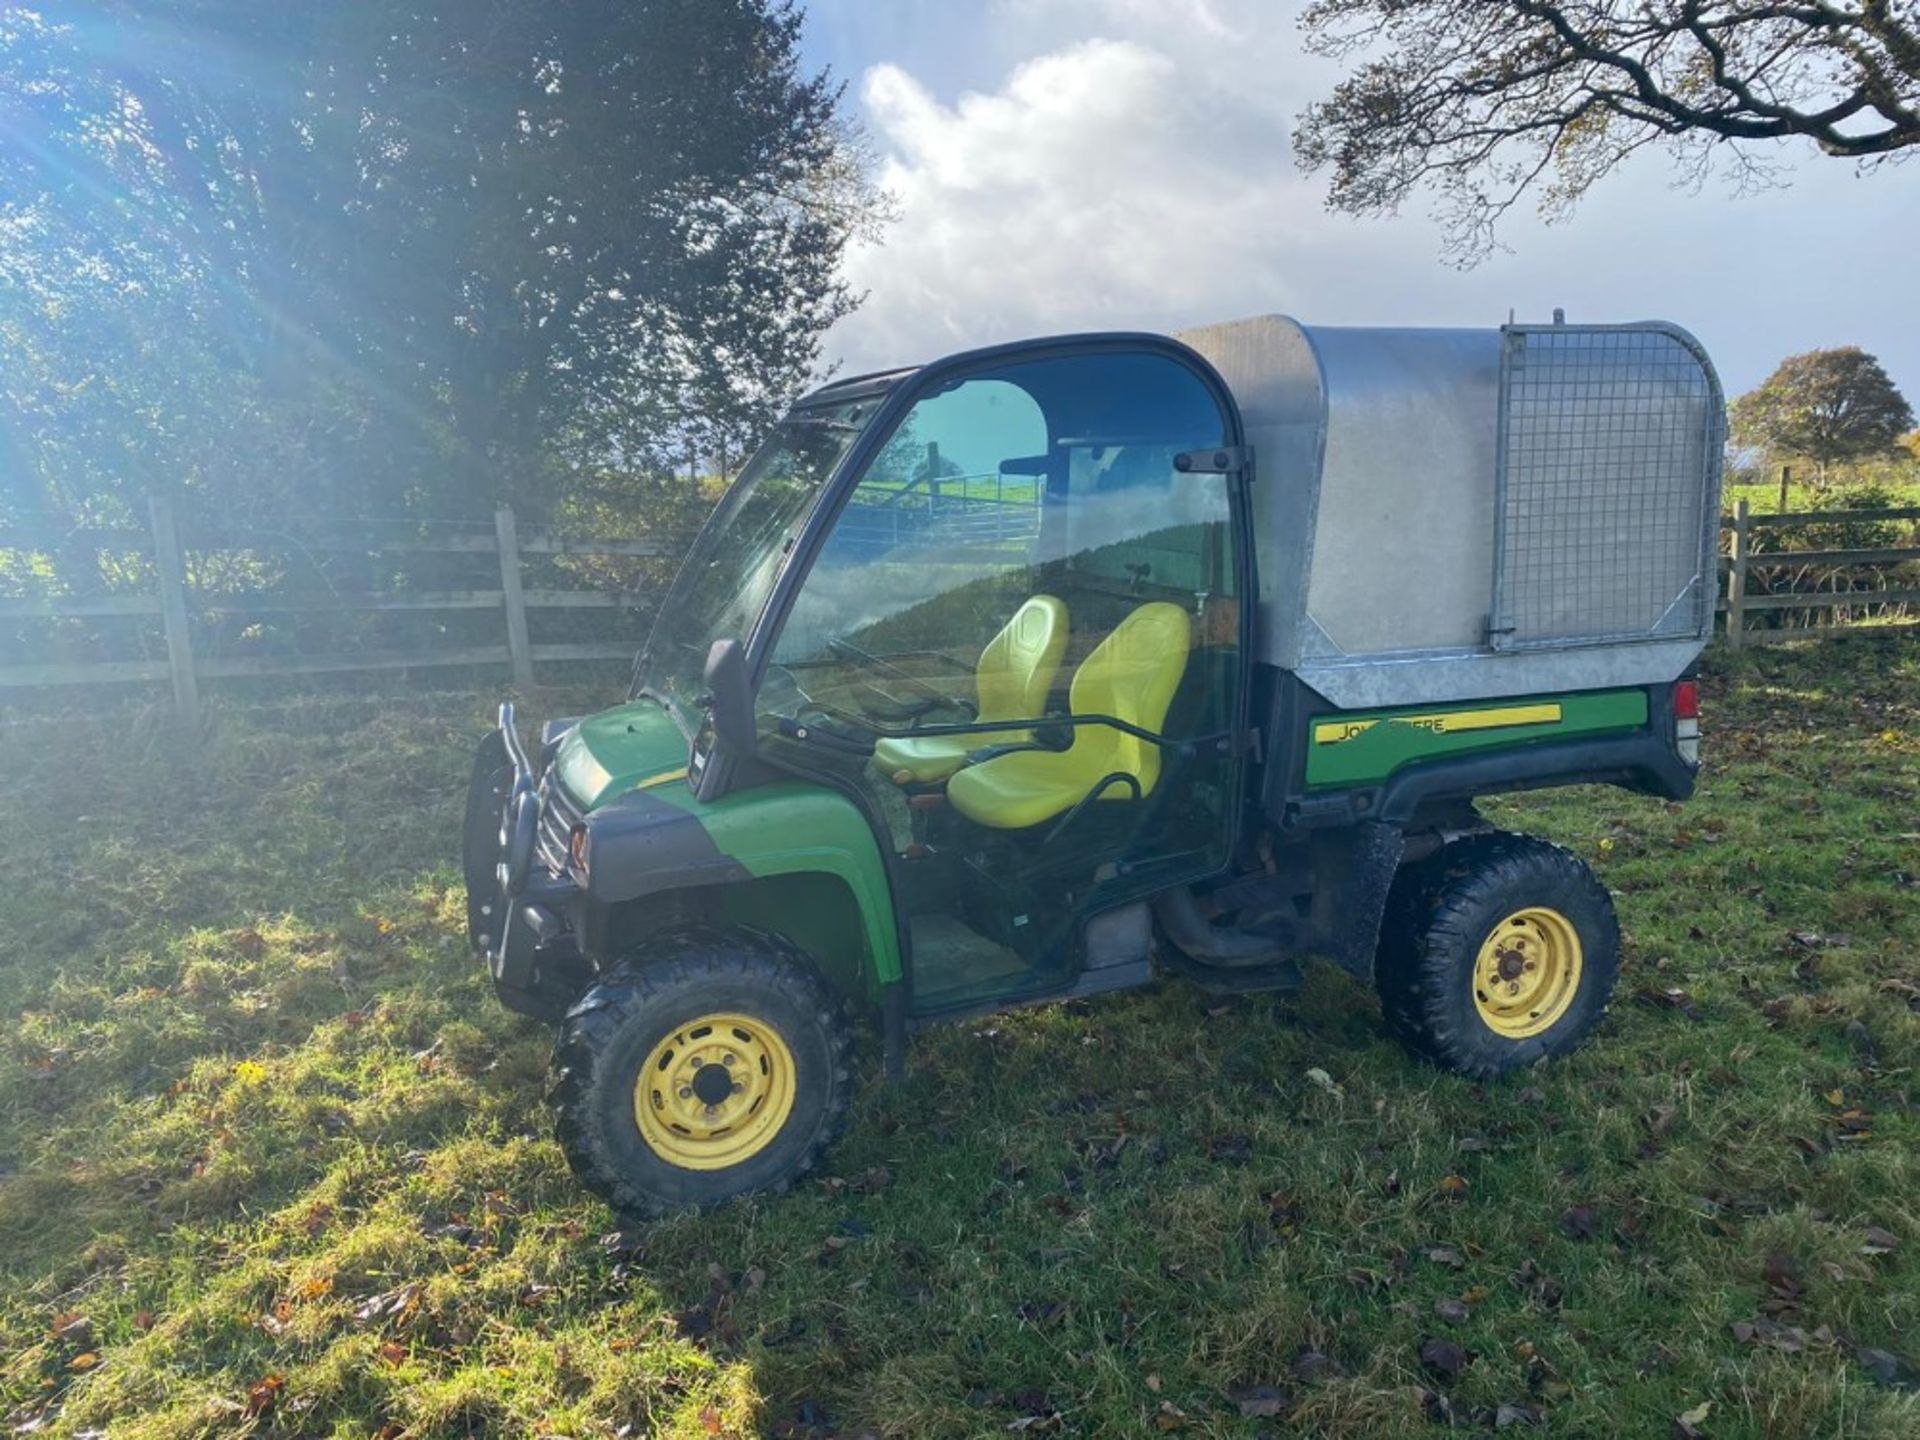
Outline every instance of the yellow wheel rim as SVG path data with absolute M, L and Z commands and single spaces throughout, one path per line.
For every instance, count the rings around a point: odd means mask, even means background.
M 1552 908 L 1532 907 L 1515 912 L 1495 926 L 1480 948 L 1473 973 L 1474 1002 L 1481 1021 L 1497 1034 L 1516 1040 L 1534 1037 L 1550 1029 L 1567 1013 L 1579 988 L 1584 955 L 1577 930 L 1568 918 Z
M 637 1126 L 649 1149 L 668 1163 L 691 1170 L 715 1170 L 737 1165 L 763 1150 L 780 1132 L 792 1112 L 795 1095 L 795 1068 L 791 1050 L 777 1030 L 763 1021 L 736 1013 L 713 1013 L 690 1021 L 661 1040 L 649 1054 L 635 1083 L 634 1108 Z

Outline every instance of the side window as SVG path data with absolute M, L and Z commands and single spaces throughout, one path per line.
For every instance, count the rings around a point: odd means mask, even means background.
M 1225 443 L 1227 422 L 1199 376 L 1167 356 L 1118 351 L 1018 363 L 952 383 L 920 398 L 896 426 L 847 497 L 786 617 L 761 694 L 763 714 L 833 716 L 886 734 L 899 725 L 952 727 L 976 720 L 1003 727 L 960 751 L 967 754 L 1020 731 L 1016 724 L 1087 709 L 1112 715 L 1114 704 L 1142 707 L 1131 723 L 1171 736 L 1216 734 L 1231 724 L 1237 636 L 1228 481 L 1218 474 L 1181 474 L 1176 455 Z M 1095 700 L 1120 661 L 1131 676 L 1148 633 L 1172 659 L 1159 700 L 1126 693 Z M 1102 650 L 1130 619 L 1138 622 Z
M 979 649 L 987 643 L 1027 579 L 1040 530 L 1044 477 L 1024 463 L 1047 452 L 1047 421 L 1034 397 L 1012 380 L 981 377 L 924 399 L 902 421 L 851 494 L 786 623 L 774 659 L 786 666 L 828 662 L 850 645 L 875 655 L 906 654 L 923 666 L 951 647 Z

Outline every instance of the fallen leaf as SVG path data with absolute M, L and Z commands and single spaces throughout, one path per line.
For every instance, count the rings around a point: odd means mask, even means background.
M 92 1341 L 93 1329 L 91 1319 L 82 1312 L 64 1312 L 55 1316 L 50 1328 L 51 1338 L 81 1347 L 87 1347 Z
M 1650 1135 L 1656 1139 L 1663 1138 L 1672 1131 L 1677 1121 L 1678 1111 L 1676 1107 L 1671 1105 L 1659 1105 L 1650 1110 L 1645 1118 Z
M 1305 1073 L 1308 1080 L 1334 1098 L 1343 1098 L 1344 1092 L 1341 1086 L 1334 1081 L 1328 1071 L 1318 1067 L 1308 1068 Z
M 1439 1317 L 1451 1323 L 1462 1324 L 1471 1318 L 1471 1308 L 1460 1300 L 1452 1298 L 1442 1298 L 1435 1303 L 1434 1310 Z
M 1794 1304 L 1804 1296 L 1805 1288 L 1797 1259 L 1790 1252 L 1775 1250 L 1768 1254 L 1763 1264 L 1762 1278 L 1775 1298 Z
M 1705 1440 L 1705 1432 L 1702 1428 L 1712 1409 L 1712 1401 L 1706 1401 L 1674 1417 L 1672 1432 L 1675 1440 Z
M 83 1372 L 93 1368 L 99 1364 L 101 1358 L 98 1352 L 88 1351 L 75 1356 L 69 1363 L 69 1368 L 75 1371 Z
M 378 1352 L 381 1359 L 390 1366 L 397 1367 L 403 1364 L 409 1357 L 409 1352 L 406 1346 L 390 1339 L 381 1345 Z
M 1430 1261 L 1456 1270 L 1463 1269 L 1466 1263 L 1464 1256 L 1456 1249 L 1442 1246 L 1429 1248 L 1425 1252 L 1426 1258 Z
M 1227 1398 L 1237 1405 L 1240 1415 L 1244 1418 L 1273 1418 L 1285 1414 L 1290 1405 L 1286 1392 L 1272 1385 L 1255 1385 L 1229 1390 Z
M 1825 934 L 1811 930 L 1791 932 L 1790 938 L 1801 947 L 1811 950 L 1849 947 L 1852 942 L 1851 937 L 1845 934 Z
M 1879 1385 L 1908 1389 L 1920 1389 L 1920 1370 L 1911 1362 L 1893 1352 L 1873 1347 L 1855 1346 L 1854 1357 Z
M 1797 1353 L 1806 1349 L 1809 1340 L 1804 1329 L 1757 1317 L 1752 1319 L 1734 1322 L 1730 1328 L 1735 1338 L 1745 1344 L 1775 1349 L 1785 1353 Z
M 1333 1358 L 1316 1347 L 1306 1345 L 1298 1354 L 1292 1364 L 1291 1373 L 1297 1381 L 1304 1384 L 1327 1378 L 1337 1377 L 1340 1373 L 1340 1366 Z
M 1599 1231 L 1600 1223 L 1597 1210 L 1591 1205 L 1581 1204 L 1569 1208 L 1563 1215 L 1560 1222 L 1563 1232 L 1570 1238 L 1582 1241 L 1593 1239 Z
M 1538 1426 L 1544 1423 L 1544 1412 L 1537 1406 L 1518 1403 L 1501 1403 L 1495 1411 L 1494 1426 L 1495 1430 L 1505 1430 L 1519 1425 Z
M 277 1373 L 272 1373 L 263 1378 L 248 1389 L 245 1411 L 248 1416 L 256 1418 L 264 1414 L 273 1407 L 278 1395 L 285 1385 L 284 1377 Z
M 1879 1226 L 1868 1226 L 1865 1231 L 1865 1242 L 1861 1247 L 1861 1253 L 1870 1256 L 1884 1255 L 1894 1252 L 1899 1246 L 1899 1239 L 1889 1231 Z
M 1168 1432 L 1185 1428 L 1189 1423 L 1189 1417 L 1184 1411 L 1170 1401 L 1162 1399 L 1155 1417 L 1155 1426 L 1159 1431 Z
M 1456 1342 L 1444 1338 L 1430 1337 L 1421 1342 L 1418 1353 L 1419 1362 L 1429 1373 L 1449 1385 L 1455 1382 L 1472 1361 L 1472 1355 Z
M 718 1411 L 715 1407 L 709 1405 L 703 1408 L 700 1418 L 703 1428 L 707 1434 L 717 1436 L 722 1432 L 722 1421 Z
M 151 1330 L 155 1322 L 155 1318 L 151 1311 L 141 1310 L 134 1315 L 132 1322 L 134 1329 L 141 1332 L 145 1332 Z
M 368 1298 L 355 1308 L 352 1316 L 356 1322 L 363 1325 L 386 1319 L 392 1319 L 404 1323 L 416 1306 L 421 1289 L 419 1283 L 410 1283 Z
M 1449 1174 L 1438 1183 L 1437 1192 L 1445 1200 L 1460 1200 L 1466 1196 L 1470 1188 L 1470 1183 L 1464 1176 L 1457 1174 Z

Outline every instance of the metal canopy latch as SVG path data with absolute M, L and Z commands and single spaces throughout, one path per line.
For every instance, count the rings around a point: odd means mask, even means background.
M 1203 473 L 1226 474 L 1250 471 L 1253 463 L 1253 449 L 1250 445 L 1196 450 L 1178 453 L 1172 458 L 1175 471 L 1182 473 Z

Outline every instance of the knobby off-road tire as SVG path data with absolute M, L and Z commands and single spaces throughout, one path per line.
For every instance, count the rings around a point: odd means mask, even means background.
M 747 1193 L 781 1191 L 812 1167 L 842 1129 L 852 1089 L 852 1039 L 844 1004 L 803 953 L 778 937 L 745 929 L 693 929 L 649 940 L 642 951 L 609 972 L 570 1009 L 557 1035 L 548 1095 L 558 1140 L 575 1175 L 619 1211 L 638 1218 L 715 1206 Z M 644 1133 L 637 1106 L 649 1103 L 637 1090 L 645 1067 L 651 1095 L 663 1046 L 683 1054 L 692 1046 L 707 1046 L 710 1061 L 728 1047 L 724 1031 L 702 1040 L 691 1033 L 703 1016 L 744 1016 L 752 1032 L 739 1058 L 751 1060 L 756 1045 L 770 1046 L 790 1068 L 789 1112 L 756 1151 L 717 1168 L 691 1168 L 662 1156 L 661 1143 Z
M 1566 850 L 1531 836 L 1498 832 L 1464 837 L 1399 875 L 1390 896 L 1376 962 L 1376 981 L 1389 1029 L 1414 1053 L 1452 1071 L 1489 1078 L 1569 1052 L 1582 1043 L 1605 1015 L 1619 971 L 1619 929 L 1610 895 L 1587 865 Z M 1488 963 L 1522 965 L 1556 931 L 1578 956 L 1576 978 L 1532 1020 L 1524 1007 L 1504 1017 L 1496 1012 L 1507 987 L 1484 985 Z M 1502 951 L 1500 936 L 1519 935 L 1519 951 Z M 1515 1032 L 1545 1023 L 1536 1033 L 1501 1033 L 1500 1024 Z M 1514 983 L 1527 984 L 1532 975 L 1520 974 Z

